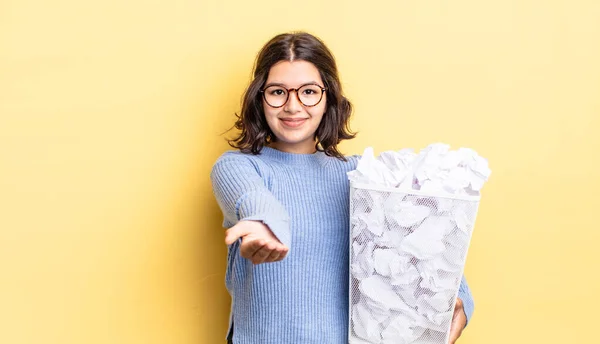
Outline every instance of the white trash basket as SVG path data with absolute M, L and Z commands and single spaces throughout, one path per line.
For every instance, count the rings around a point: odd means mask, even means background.
M 350 195 L 350 298 L 349 344 L 447 344 L 451 321 L 478 208 L 480 196 L 468 196 L 424 193 L 416 190 L 405 190 L 352 183 Z

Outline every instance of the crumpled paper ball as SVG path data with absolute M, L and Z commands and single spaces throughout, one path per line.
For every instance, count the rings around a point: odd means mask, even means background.
M 403 149 L 399 151 L 389 151 L 383 152 L 376 158 L 371 147 L 366 148 L 358 163 L 356 170 L 347 173 L 351 182 L 405 189 L 411 189 L 429 192 L 443 192 L 453 195 L 478 195 L 483 185 L 488 179 L 491 173 L 487 160 L 478 155 L 474 150 L 467 148 L 460 148 L 454 151 L 450 150 L 450 146 L 442 143 L 434 143 L 421 150 L 418 154 L 411 149 Z

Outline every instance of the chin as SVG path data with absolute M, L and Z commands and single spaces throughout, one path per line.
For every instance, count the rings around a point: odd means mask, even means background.
M 300 135 L 289 135 L 283 134 L 285 135 L 275 135 L 280 138 L 282 139 L 277 139 L 283 143 L 288 144 L 299 144 L 305 142 L 309 139 L 308 136 Z
M 285 139 L 280 142 L 283 143 L 287 145 L 303 145 L 307 144 L 308 140 L 306 139 Z

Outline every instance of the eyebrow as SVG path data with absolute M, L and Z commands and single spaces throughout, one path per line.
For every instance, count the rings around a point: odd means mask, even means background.
M 281 86 L 287 88 L 288 88 L 284 83 L 272 82 L 271 83 L 267 83 L 263 88 L 266 88 L 272 86 Z M 303 83 L 298 87 L 300 87 L 306 85 L 310 85 L 312 84 L 320 86 L 320 83 L 319 83 L 315 81 L 311 81 Z

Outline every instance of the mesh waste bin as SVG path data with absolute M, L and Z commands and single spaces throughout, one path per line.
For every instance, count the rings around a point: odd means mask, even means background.
M 374 344 L 447 344 L 451 321 L 478 208 L 480 196 L 439 194 L 362 184 L 352 182 L 350 196 L 350 298 L 349 343 Z

